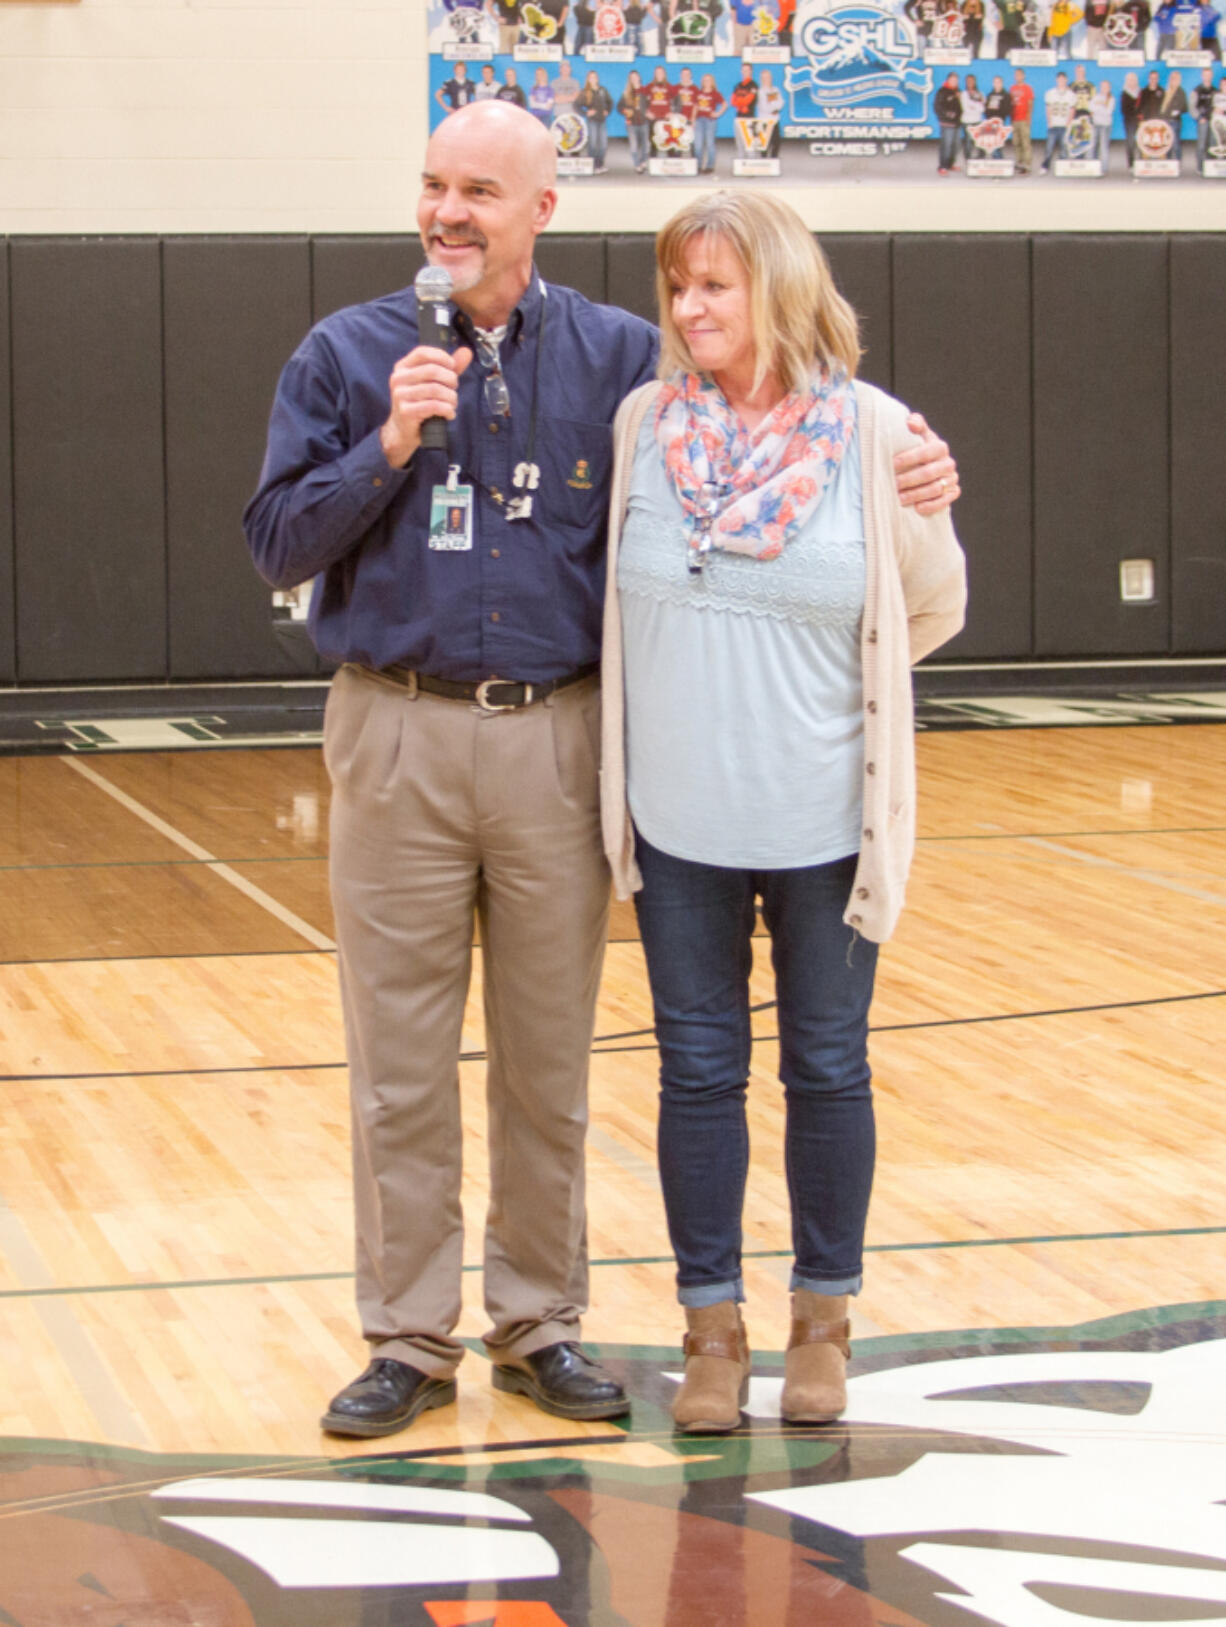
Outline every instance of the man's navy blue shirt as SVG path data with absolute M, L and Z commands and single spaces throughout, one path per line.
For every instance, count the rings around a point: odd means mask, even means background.
M 285 588 L 322 574 L 313 594 L 309 625 L 324 657 L 379 668 L 399 663 L 437 677 L 473 681 L 493 676 L 540 682 L 565 675 L 599 659 L 614 412 L 626 393 L 655 374 L 657 335 L 648 322 L 550 283 L 545 294 L 536 275 L 510 319 L 500 354 L 511 401 L 511 417 L 493 418 L 483 405 L 484 367 L 476 356 L 459 382 L 458 416 L 449 426 L 450 454 L 420 449 L 403 471 L 388 467 L 378 435 L 389 414 L 388 380 L 394 364 L 418 343 L 416 298 L 411 288 L 331 315 L 314 328 L 287 364 L 277 390 L 261 482 L 245 513 L 245 527 L 256 565 L 272 587 Z M 445 484 L 449 459 L 474 489 L 472 550 L 438 552 L 426 546 L 433 487 Z M 506 519 L 514 468 L 526 455 L 534 391 L 539 376 L 534 457 L 541 470 L 529 520 Z M 472 347 L 472 328 L 457 314 L 457 337 Z M 544 342 L 536 365 L 544 310 Z

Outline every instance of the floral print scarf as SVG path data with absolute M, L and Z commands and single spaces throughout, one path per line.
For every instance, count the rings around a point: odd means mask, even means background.
M 784 396 L 753 431 L 747 430 L 715 382 L 699 374 L 678 373 L 663 382 L 656 409 L 655 433 L 668 478 L 685 512 L 699 522 L 711 519 L 711 546 L 765 560 L 776 558 L 819 504 L 828 484 L 839 467 L 855 427 L 855 397 L 846 378 L 816 369 L 806 387 Z

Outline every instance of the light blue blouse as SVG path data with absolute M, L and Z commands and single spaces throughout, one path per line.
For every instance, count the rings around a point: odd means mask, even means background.
M 814 515 L 774 561 L 713 550 L 700 577 L 689 574 L 686 558 L 689 523 L 662 467 L 650 411 L 640 432 L 617 567 L 625 643 L 628 797 L 635 826 L 652 845 L 676 857 L 728 868 L 792 868 L 834 861 L 859 850 L 863 761 L 860 625 L 865 597 L 865 550 L 859 441 L 855 434 Z

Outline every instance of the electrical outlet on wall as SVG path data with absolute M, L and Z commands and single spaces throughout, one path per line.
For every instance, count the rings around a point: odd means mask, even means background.
M 1129 559 L 1120 561 L 1119 572 L 1121 601 L 1125 603 L 1153 603 L 1155 596 L 1155 574 L 1153 559 Z

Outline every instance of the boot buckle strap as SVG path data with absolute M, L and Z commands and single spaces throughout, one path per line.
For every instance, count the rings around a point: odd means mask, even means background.
M 698 1333 L 686 1332 L 683 1347 L 685 1357 L 704 1356 L 719 1357 L 738 1362 L 742 1360 L 741 1338 L 738 1330 L 728 1329 Z
M 834 1323 L 824 1323 L 806 1320 L 793 1319 L 788 1348 L 811 1344 L 831 1344 L 840 1349 L 846 1359 L 850 1354 L 850 1323 L 848 1319 Z

